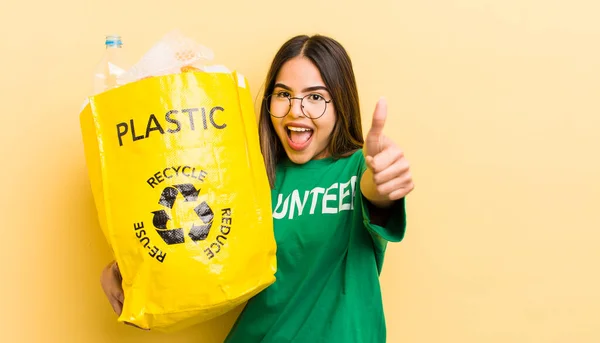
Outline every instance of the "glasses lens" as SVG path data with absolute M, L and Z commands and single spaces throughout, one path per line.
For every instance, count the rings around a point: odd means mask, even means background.
M 270 114 L 275 117 L 285 117 L 289 111 L 290 107 L 290 101 L 288 97 L 283 96 L 276 94 L 272 94 L 267 97 L 267 109 Z
M 321 117 L 324 113 L 326 109 L 326 104 L 327 106 L 325 99 L 321 95 L 317 94 L 309 94 L 303 98 L 302 103 L 302 109 L 305 115 L 310 118 L 315 119 Z

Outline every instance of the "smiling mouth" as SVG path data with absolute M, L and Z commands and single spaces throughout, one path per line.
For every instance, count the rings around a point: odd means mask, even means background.
M 307 142 L 311 137 L 313 133 L 313 130 L 308 128 L 288 126 L 286 130 L 287 132 L 288 137 L 290 141 L 296 144 L 303 144 Z

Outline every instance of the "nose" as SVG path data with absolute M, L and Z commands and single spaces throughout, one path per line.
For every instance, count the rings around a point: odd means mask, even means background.
M 290 98 L 290 99 L 291 104 L 290 113 L 293 117 L 298 118 L 304 116 L 304 115 L 302 111 L 302 98 Z

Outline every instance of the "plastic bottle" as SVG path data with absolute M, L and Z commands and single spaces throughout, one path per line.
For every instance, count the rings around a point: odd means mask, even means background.
M 102 58 L 94 70 L 93 85 L 93 95 L 104 92 L 122 85 L 124 83 L 118 79 L 125 72 L 127 67 L 125 56 L 122 46 L 123 46 L 121 36 L 117 35 L 107 35 L 105 41 L 105 51 Z

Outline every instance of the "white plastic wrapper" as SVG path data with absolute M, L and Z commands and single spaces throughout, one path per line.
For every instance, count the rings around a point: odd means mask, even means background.
M 181 34 L 177 29 L 168 33 L 160 40 L 134 65 L 125 73 L 120 77 L 120 81 L 128 83 L 140 80 L 148 77 L 179 73 L 186 67 L 192 67 L 203 71 L 207 63 L 213 60 L 214 55 L 212 50 Z

